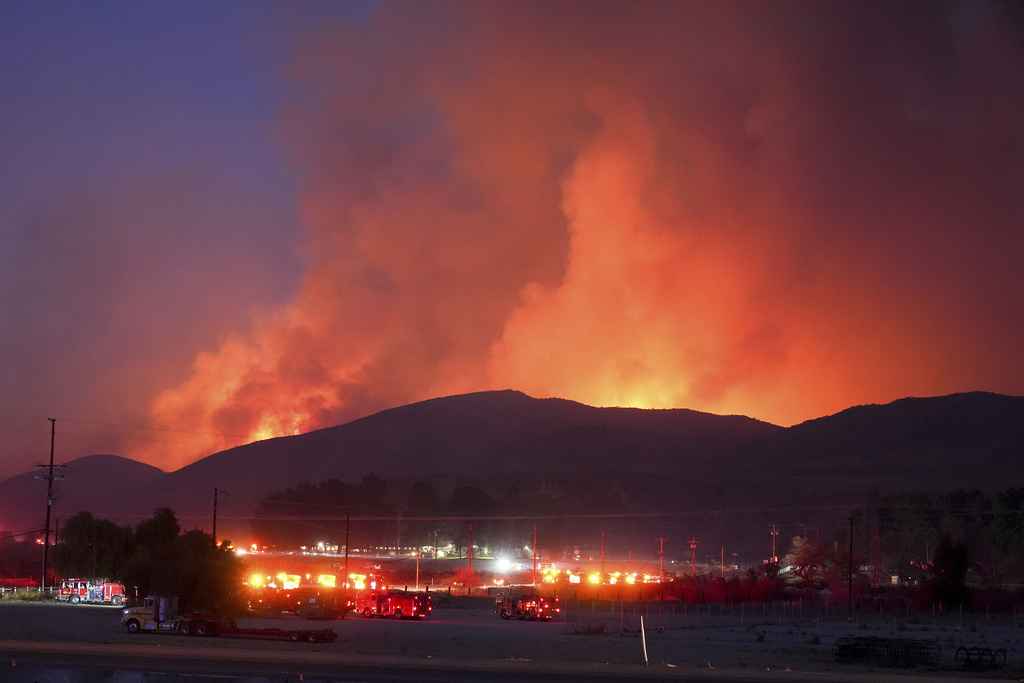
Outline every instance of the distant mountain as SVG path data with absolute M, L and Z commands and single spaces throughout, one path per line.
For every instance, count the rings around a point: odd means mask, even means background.
M 81 510 L 90 510 L 96 517 L 110 519 L 120 524 L 132 524 L 141 517 L 147 517 L 151 510 L 143 511 L 141 515 L 134 509 L 126 508 L 125 501 L 136 496 L 136 492 L 150 488 L 166 473 L 158 468 L 116 455 L 91 455 L 55 467 L 53 485 L 54 503 L 51 509 L 51 528 L 57 528 L 65 519 Z M 43 529 L 47 504 L 47 468 L 38 469 L 0 481 L 0 528 L 19 534 Z
M 841 529 L 852 507 L 869 502 L 873 492 L 912 491 L 940 492 L 968 486 L 993 491 L 1020 484 L 1024 470 L 1024 398 L 977 392 L 932 398 L 908 398 L 886 405 L 859 406 L 787 429 L 742 416 L 719 416 L 687 410 L 649 410 L 592 407 L 563 399 L 535 399 L 512 390 L 439 398 L 385 411 L 353 422 L 300 435 L 266 440 L 220 452 L 171 473 L 113 456 L 92 456 L 69 463 L 54 512 L 64 519 L 82 508 L 125 525 L 149 517 L 156 506 L 172 507 L 185 528 L 212 529 L 213 490 L 218 490 L 218 536 L 248 542 L 248 522 L 257 503 L 272 493 L 303 483 L 337 479 L 355 483 L 371 471 L 386 479 L 397 498 L 415 479 L 431 481 L 445 497 L 455 485 L 473 484 L 499 500 L 513 486 L 552 491 L 579 519 L 576 532 L 593 535 L 595 525 L 632 541 L 670 535 L 681 546 L 684 537 L 701 536 L 709 546 L 766 546 L 768 524 L 788 525 L 787 535 L 798 527 Z M 0 527 L 18 531 L 42 527 L 46 482 L 29 473 L 0 483 Z
M 595 408 L 562 399 L 533 399 L 519 392 L 501 391 L 434 399 L 386 411 L 343 425 L 296 436 L 272 439 L 220 452 L 169 475 L 173 479 L 212 476 L 216 472 L 232 472 L 231 479 L 245 488 L 339 477 L 359 477 L 372 470 L 385 478 L 455 473 L 484 474 L 547 470 L 570 471 L 582 468 L 660 472 L 667 468 L 678 469 L 695 459 L 706 460 L 715 452 L 782 429 L 747 417 L 710 415 L 689 410 L 643 410 L 627 408 Z M 286 462 L 302 466 L 294 472 L 282 464 Z M 276 481 L 268 481 L 267 471 L 275 471 Z M 628 460 L 616 457 L 629 452 Z
M 928 398 L 905 398 L 886 405 L 866 405 L 849 408 L 835 415 L 809 421 L 731 451 L 730 455 L 747 469 L 752 447 L 759 453 L 757 469 L 761 474 L 864 478 L 886 489 L 889 481 L 908 487 L 910 481 L 921 491 L 951 490 L 961 486 L 987 489 L 1011 486 L 1016 480 L 1006 475 L 1020 471 L 1024 460 L 1024 398 L 979 392 Z

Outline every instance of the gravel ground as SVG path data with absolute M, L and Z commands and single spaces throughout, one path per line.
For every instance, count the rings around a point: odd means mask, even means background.
M 549 623 L 499 619 L 490 608 L 437 608 L 430 620 L 400 621 L 352 616 L 342 620 L 311 622 L 287 615 L 272 619 L 240 619 L 239 626 L 247 628 L 331 628 L 339 634 L 335 643 L 315 644 L 249 640 L 185 638 L 169 634 L 130 635 L 120 629 L 120 609 L 104 606 L 0 602 L 0 641 L 9 646 L 19 641 L 83 643 L 102 643 L 123 646 L 160 644 L 245 651 L 305 648 L 329 656 L 367 658 L 383 655 L 423 661 L 436 658 L 478 663 L 531 661 L 543 665 L 587 664 L 644 665 L 655 667 L 676 669 L 682 676 L 686 671 L 757 672 L 818 673 L 831 680 L 867 675 L 883 680 L 899 677 L 909 679 L 1024 680 L 1024 629 L 983 619 L 978 623 L 959 618 L 910 624 L 882 620 L 850 622 L 845 620 L 824 621 L 797 613 L 773 614 L 762 608 L 740 614 L 725 610 L 700 612 L 680 605 L 619 603 L 603 609 L 570 606 L 564 618 Z M 872 637 L 937 642 L 943 649 L 939 665 L 895 668 L 885 668 L 871 662 L 837 662 L 832 650 L 839 637 Z M 955 652 L 963 646 L 1006 650 L 1006 665 L 999 670 L 966 671 L 956 663 Z

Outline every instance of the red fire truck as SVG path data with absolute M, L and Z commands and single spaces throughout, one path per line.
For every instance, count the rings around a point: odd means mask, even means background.
M 353 608 L 353 604 L 347 597 L 345 591 L 329 587 L 302 586 L 292 589 L 282 589 L 267 587 L 262 587 L 250 590 L 247 596 L 247 607 L 250 612 L 261 614 L 268 614 L 284 612 L 292 612 L 305 619 L 325 619 L 344 618 Z
M 67 579 L 61 583 L 56 599 L 73 604 L 86 603 L 95 603 L 119 606 L 125 601 L 125 586 L 120 583 L 104 581 L 93 582 L 80 579 Z
M 553 596 L 527 595 L 514 595 L 503 594 L 496 597 L 495 611 L 502 619 L 509 619 L 514 616 L 521 620 L 551 620 L 560 613 L 559 599 Z
M 375 616 L 387 618 L 392 617 L 397 619 L 408 618 L 426 618 L 432 611 L 432 606 L 429 594 L 408 593 L 401 591 L 368 591 L 359 593 L 356 598 L 355 611 L 368 618 Z

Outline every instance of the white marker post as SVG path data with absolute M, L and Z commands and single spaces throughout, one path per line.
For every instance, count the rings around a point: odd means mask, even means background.
M 645 665 L 649 664 L 647 651 L 646 644 L 646 640 L 643 615 L 640 616 L 640 622 L 642 641 L 644 657 L 645 661 Z

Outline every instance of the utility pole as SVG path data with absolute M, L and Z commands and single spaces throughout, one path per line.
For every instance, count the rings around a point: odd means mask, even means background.
M 218 545 L 217 538 L 217 522 L 218 500 L 219 493 L 227 496 L 228 492 L 215 488 L 212 490 L 213 496 L 213 514 L 212 535 L 216 547 Z
M 601 555 L 600 557 L 601 561 L 600 580 L 603 585 L 605 578 L 605 535 L 606 531 L 602 529 L 601 534 Z
M 469 524 L 468 537 L 468 550 L 467 554 L 468 558 L 468 569 L 472 570 L 473 547 L 472 540 L 472 524 Z
M 537 584 L 537 525 L 533 524 L 533 559 L 532 582 L 535 587 Z
M 345 576 L 344 583 L 346 590 L 349 588 L 349 565 L 348 561 L 349 555 L 350 533 L 350 513 L 346 511 L 346 522 L 345 545 L 345 553 L 344 566 Z
M 853 534 L 853 517 L 849 517 L 849 548 L 848 571 L 848 617 L 849 621 L 853 621 Z
M 51 515 L 51 509 L 55 501 L 53 494 L 53 483 L 54 479 L 63 479 L 63 476 L 55 476 L 53 472 L 54 468 L 55 418 L 47 418 L 51 423 L 51 433 L 50 456 L 49 460 L 48 473 L 43 475 L 37 475 L 37 478 L 44 478 L 48 480 L 47 491 L 47 504 L 45 520 L 44 537 L 44 553 L 41 586 L 41 590 L 46 590 L 49 567 L 49 542 Z M 37 467 L 46 467 L 43 465 L 37 465 Z
M 872 527 L 871 550 L 871 571 L 870 582 L 871 588 L 878 588 L 880 584 L 881 564 L 880 531 L 878 495 L 877 489 L 872 492 L 872 500 L 871 521 Z
M 773 564 L 777 564 L 778 562 L 776 547 L 776 538 L 778 535 L 778 523 L 773 523 L 768 526 L 770 526 L 770 531 L 772 538 L 772 551 L 771 560 Z
M 664 542 L 668 538 L 661 537 L 654 539 L 660 541 L 659 559 L 659 578 L 664 579 L 663 557 L 664 555 Z
M 692 553 L 691 566 L 691 575 L 695 577 L 695 552 L 698 542 L 695 537 L 691 537 L 690 541 L 690 545 Z

